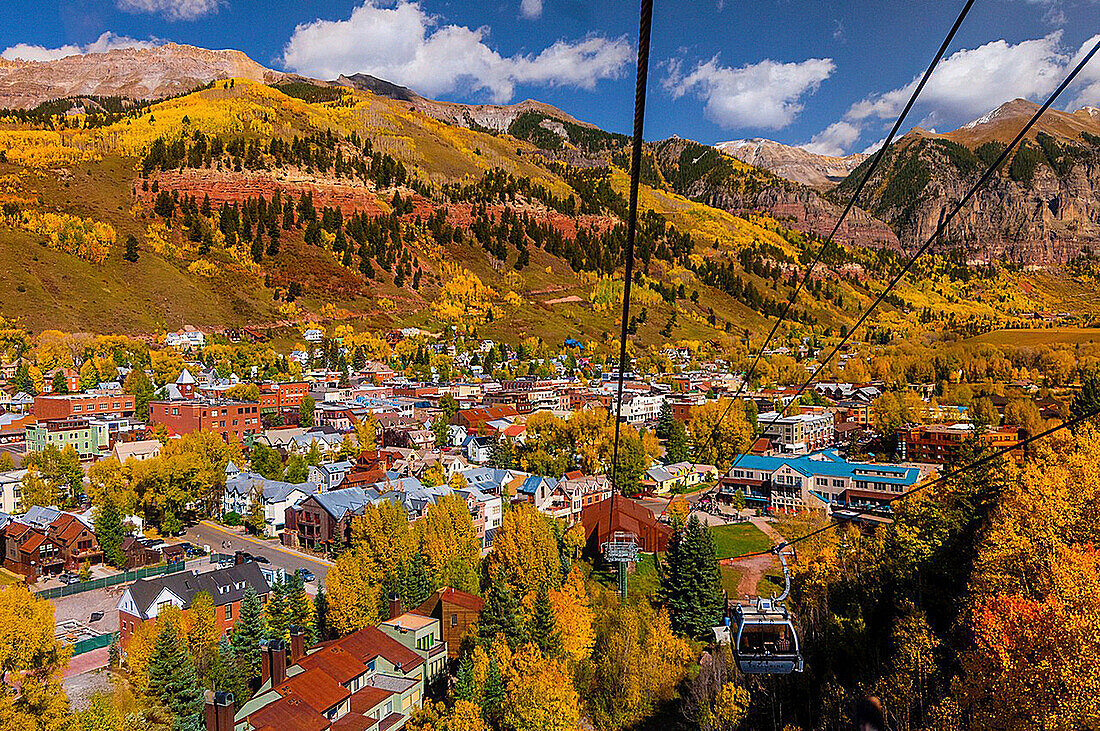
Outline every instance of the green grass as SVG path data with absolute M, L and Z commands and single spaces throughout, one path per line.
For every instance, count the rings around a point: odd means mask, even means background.
M 729 558 L 744 554 L 768 550 L 772 545 L 771 541 L 760 529 L 748 522 L 717 527 L 710 529 L 714 537 L 718 559 Z

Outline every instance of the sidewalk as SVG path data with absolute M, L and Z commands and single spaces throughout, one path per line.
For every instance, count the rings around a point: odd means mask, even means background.
M 98 669 L 107 667 L 109 659 L 109 647 L 103 647 L 71 658 L 69 663 L 63 673 L 63 680 Z

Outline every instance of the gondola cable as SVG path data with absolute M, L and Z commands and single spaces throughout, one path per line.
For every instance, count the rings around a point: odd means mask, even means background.
M 782 323 L 786 320 L 799 294 L 807 284 L 814 270 L 823 259 L 825 252 L 831 245 L 842 224 L 855 205 L 865 186 L 883 159 L 889 146 L 933 73 L 970 10 L 975 0 L 967 0 L 951 28 L 880 147 L 876 152 L 838 219 L 789 296 L 782 312 L 773 324 L 767 336 L 758 350 L 749 368 L 715 427 L 709 434 L 703 447 L 696 452 L 703 455 L 710 445 L 718 428 L 751 380 L 762 357 Z
M 637 224 L 637 213 L 643 140 L 643 126 L 646 96 L 652 16 L 652 0 L 641 0 L 640 9 L 634 120 L 631 159 L 629 203 L 627 224 L 622 314 L 614 434 L 611 471 L 613 490 L 618 478 L 620 433 L 627 354 L 628 323 L 630 316 L 630 296 L 634 265 L 634 253 Z
M 856 322 L 819 364 L 786 405 L 776 411 L 776 415 L 756 434 L 762 434 L 784 416 L 791 405 L 796 403 L 823 370 L 877 307 L 910 270 L 915 262 L 942 236 L 953 219 L 979 190 L 989 181 L 1015 148 L 1058 97 L 1069 85 L 1100 49 L 1099 40 L 1047 99 L 983 173 L 980 177 L 956 203 L 948 215 L 942 218 L 935 231 L 913 254 L 901 269 L 861 315 Z M 731 469 L 736 466 L 752 447 L 754 438 L 731 464 Z

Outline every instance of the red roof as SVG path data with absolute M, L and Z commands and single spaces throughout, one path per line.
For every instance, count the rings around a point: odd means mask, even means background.
M 475 612 L 480 612 L 485 605 L 485 601 L 480 597 L 448 587 L 438 590 L 412 612 L 424 616 L 431 616 L 438 602 L 444 602 L 456 605 Z
M 423 664 L 424 660 L 416 653 L 390 637 L 375 627 L 367 627 L 336 641 L 335 644 L 363 661 L 368 661 L 376 657 L 381 656 L 394 665 L 399 667 L 404 674 Z
M 294 697 L 277 700 L 259 709 L 248 716 L 248 722 L 253 726 L 258 728 L 268 726 L 280 729 L 292 729 L 296 731 L 323 731 L 330 728 L 330 722 L 322 715 L 307 705 L 302 699 Z
M 337 682 L 344 683 L 366 672 L 366 665 L 356 657 L 339 646 L 334 645 L 312 653 L 300 659 L 298 664 L 305 669 L 320 669 Z
M 335 706 L 350 696 L 350 692 L 330 676 L 318 668 L 312 668 L 294 676 L 274 689 L 285 699 L 299 698 L 307 705 L 314 710 L 321 713 Z

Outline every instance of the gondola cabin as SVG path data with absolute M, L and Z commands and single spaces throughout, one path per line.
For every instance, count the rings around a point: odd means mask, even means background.
M 803 671 L 803 662 L 795 628 L 787 609 L 769 599 L 757 598 L 752 605 L 736 605 L 733 609 L 734 640 L 733 644 L 734 656 L 741 672 L 747 674 L 787 674 Z

